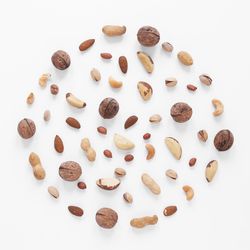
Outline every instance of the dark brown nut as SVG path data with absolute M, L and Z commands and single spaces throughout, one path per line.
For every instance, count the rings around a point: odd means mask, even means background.
M 199 140 L 205 142 L 206 142 L 208 138 L 208 134 L 207 131 L 203 129 L 204 130 L 200 130 L 197 134 Z
M 64 70 L 68 68 L 69 67 L 71 62 L 70 57 L 65 51 L 59 50 L 57 51 L 52 55 L 51 60 L 53 64 L 56 68 L 60 70 Z
M 150 139 L 151 135 L 150 133 L 146 133 L 143 135 L 143 139 L 146 140 Z
M 159 31 L 155 28 L 150 26 L 144 26 L 139 29 L 137 34 L 137 38 L 140 44 L 144 46 L 150 47 L 154 46 L 158 43 L 160 39 L 160 35 Z
M 109 208 L 102 208 L 98 210 L 96 214 L 96 221 L 99 226 L 103 228 L 108 229 L 113 228 L 116 224 L 118 220 L 118 215 L 113 209 Z
M 81 217 L 84 213 L 84 212 L 80 207 L 74 206 L 68 206 L 68 209 L 70 213 L 76 216 Z
M 196 164 L 197 159 L 195 158 L 191 158 L 189 161 L 189 166 L 192 167 Z
M 77 180 L 81 176 L 82 172 L 81 166 L 76 162 L 72 161 L 66 161 L 61 164 L 59 168 L 59 174 L 62 179 L 66 181 L 73 181 Z
M 183 123 L 187 121 L 191 118 L 192 114 L 192 109 L 188 104 L 181 102 L 180 102 L 173 105 L 170 112 L 172 117 L 174 120 L 175 121 L 179 123 Z
M 168 42 L 166 42 L 162 43 L 162 45 L 163 50 L 165 50 L 167 52 L 172 52 L 173 50 L 173 45 L 172 44 Z
M 62 153 L 64 150 L 64 145 L 62 139 L 61 140 L 60 136 L 56 135 L 54 139 L 54 146 L 55 150 L 59 153 Z
M 35 133 L 36 131 L 36 127 L 34 121 L 30 119 L 26 118 L 22 119 L 18 124 L 18 125 L 17 129 L 20 136 L 24 139 L 28 139 L 32 137 Z
M 138 81 L 137 87 L 142 98 L 142 99 L 146 101 L 150 99 L 153 93 L 153 90 L 150 84 L 146 83 L 147 82 L 140 81 L 139 83 Z
M 119 110 L 119 103 L 113 98 L 106 98 L 100 103 L 99 108 L 99 114 L 105 119 L 110 119 L 114 117 L 115 117 Z
M 138 117 L 134 115 L 133 115 L 128 118 L 127 119 L 125 122 L 124 127 L 126 129 L 132 126 L 138 121 Z
M 188 90 L 192 91 L 196 91 L 197 89 L 197 87 L 191 84 L 188 84 L 187 87 Z
M 205 85 L 210 86 L 212 84 L 212 80 L 211 77 L 206 74 L 203 74 L 199 76 L 200 82 L 204 84 Z
M 58 85 L 54 84 L 53 83 L 50 87 L 50 91 L 52 95 L 57 95 L 59 91 L 59 89 Z
M 124 177 L 126 174 L 126 170 L 122 168 L 116 168 L 114 172 L 115 174 L 116 175 L 118 176 L 116 177 Z
M 79 189 L 83 189 L 82 190 L 87 188 L 86 183 L 81 181 L 82 182 L 78 182 L 77 185 Z
M 103 151 L 104 156 L 108 158 L 112 158 L 112 152 L 109 150 L 107 149 Z
M 79 50 L 82 51 L 84 51 L 91 47 L 95 42 L 95 39 L 90 39 L 83 41 L 79 46 Z
M 177 208 L 176 206 L 169 206 L 165 208 L 163 212 L 164 215 L 166 216 L 170 216 L 174 214 L 175 212 L 176 214 Z
M 124 74 L 127 73 L 128 68 L 128 64 L 127 59 L 125 56 L 120 56 L 119 59 L 119 65 L 121 70 Z
M 106 135 L 107 133 L 107 129 L 105 127 L 101 126 L 100 125 L 97 129 L 97 131 L 101 134 L 102 134 Z
M 133 161 L 134 157 L 132 154 L 127 154 L 124 158 L 125 161 L 128 162 Z
M 68 117 L 66 120 L 66 123 L 70 126 L 74 128 L 79 129 L 81 128 L 81 126 L 79 122 L 79 121 L 72 117 Z
M 51 116 L 51 112 L 49 110 L 45 110 L 43 116 L 44 121 L 47 122 L 50 120 Z
M 224 130 L 219 131 L 216 135 L 214 139 L 214 144 L 215 148 L 219 151 L 224 151 L 229 150 L 232 146 L 234 142 L 234 137 L 231 131 L 227 129 L 222 129 Z
M 113 56 L 109 53 L 101 53 L 100 56 L 104 59 L 111 59 L 112 57 Z

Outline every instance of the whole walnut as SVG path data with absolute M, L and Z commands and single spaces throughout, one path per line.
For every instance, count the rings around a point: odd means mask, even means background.
M 159 31 L 155 28 L 150 26 L 144 26 L 139 29 L 137 34 L 137 38 L 140 44 L 144 46 L 150 47 L 154 46 L 158 43 L 160 39 L 160 35 Z
M 118 113 L 119 109 L 119 103 L 113 98 L 106 98 L 100 103 L 99 108 L 99 114 L 105 119 L 110 119 L 112 118 Z

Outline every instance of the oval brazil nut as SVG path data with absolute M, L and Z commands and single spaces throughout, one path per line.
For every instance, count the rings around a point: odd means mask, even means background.
M 223 129 L 218 132 L 214 138 L 214 144 L 215 148 L 219 151 L 225 151 L 229 150 L 232 146 L 234 142 L 234 137 L 231 131 L 227 129 Z
M 141 179 L 144 185 L 153 193 L 157 195 L 159 195 L 161 192 L 160 186 L 155 182 L 153 178 L 146 173 L 144 173 L 143 175 L 142 173 Z
M 72 161 L 66 161 L 61 164 L 59 168 L 59 174 L 62 179 L 66 181 L 73 181 L 77 180 L 81 176 L 82 172 L 81 166 L 76 162 Z

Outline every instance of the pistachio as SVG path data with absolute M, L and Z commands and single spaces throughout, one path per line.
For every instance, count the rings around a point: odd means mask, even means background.
M 168 42 L 166 42 L 162 43 L 162 45 L 163 50 L 165 50 L 167 52 L 172 52 L 173 50 L 173 45 L 172 44 Z
M 200 82 L 204 84 L 205 85 L 210 86 L 212 84 L 212 80 L 210 76 L 206 74 L 203 74 L 199 76 Z
M 127 192 L 123 194 L 123 196 L 124 200 L 128 203 L 132 203 L 133 202 L 133 198 L 131 194 Z
M 94 68 L 90 71 L 91 78 L 95 81 L 97 82 L 101 80 L 101 75 L 98 69 Z
M 209 162 L 206 167 L 205 176 L 207 181 L 210 182 L 212 181 L 217 171 L 218 167 L 218 162 L 215 160 L 213 160 Z
M 165 85 L 168 87 L 172 87 L 176 86 L 177 82 L 177 79 L 173 77 L 170 77 L 165 80 Z
M 122 168 L 116 168 L 114 172 L 118 177 L 124 177 L 126 174 L 126 170 Z
M 204 130 L 200 130 L 197 134 L 199 140 L 205 142 L 206 142 L 208 138 L 208 134 L 207 131 L 203 129 Z
M 162 118 L 159 114 L 155 114 L 151 116 L 150 115 L 149 121 L 152 123 L 160 123 L 162 119 Z
M 176 180 L 178 177 L 177 173 L 172 169 L 168 169 L 165 173 L 166 176 L 174 180 Z
M 165 139 L 165 143 L 169 150 L 172 154 L 177 160 L 181 160 L 180 159 L 182 155 L 182 149 L 180 144 L 175 138 L 171 137 L 166 137 Z
M 55 198 L 57 199 L 59 196 L 59 192 L 57 188 L 53 186 L 49 186 L 48 189 L 49 194 Z

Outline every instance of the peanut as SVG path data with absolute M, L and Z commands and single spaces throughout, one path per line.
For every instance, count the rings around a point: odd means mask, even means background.
M 41 164 L 40 158 L 39 157 L 36 153 L 32 152 L 33 153 L 30 153 L 29 157 L 29 161 L 32 167 L 33 171 L 33 173 L 36 179 L 41 180 L 45 179 L 46 173 L 44 169 Z
M 157 223 L 158 221 L 158 216 L 156 215 L 152 215 L 154 216 L 148 216 L 137 218 L 135 218 L 130 221 L 130 225 L 133 227 L 140 228 L 142 228 L 148 225 L 153 225 Z
M 88 138 L 83 138 L 85 139 L 82 139 L 81 143 L 81 147 L 83 151 L 85 151 L 87 159 L 92 162 L 93 161 L 95 161 L 96 155 L 96 153 L 94 149 L 92 148 Z
M 153 193 L 157 195 L 159 195 L 161 192 L 160 186 L 158 185 L 152 177 L 145 173 L 143 175 L 142 173 L 141 179 L 144 185 Z

